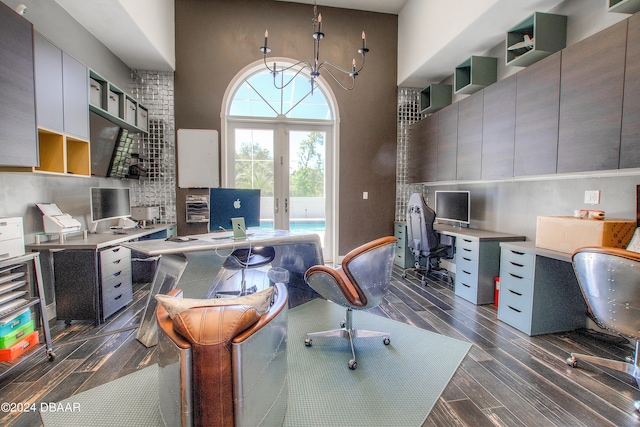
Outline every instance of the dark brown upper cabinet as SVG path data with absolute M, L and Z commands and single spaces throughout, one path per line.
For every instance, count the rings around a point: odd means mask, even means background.
M 513 177 L 514 142 L 515 126 L 516 96 L 516 76 L 512 75 L 484 89 L 484 105 L 482 139 L 482 179 L 493 179 Z
M 18 14 L 10 7 L 0 2 L 0 70 L 0 119 L 0 165 L 9 166 L 37 166 L 39 162 L 38 145 L 36 126 L 34 72 L 33 49 L 33 25 L 27 20 Z
M 627 30 L 627 19 L 563 50 L 561 78 L 558 153 L 557 173 L 617 169 L 619 165 L 621 128 Z
M 458 102 L 458 138 L 457 161 L 457 180 L 477 180 L 481 178 L 482 152 L 484 89 Z
M 640 14 L 636 14 L 629 18 L 628 25 L 628 29 L 624 91 L 621 138 L 620 157 L 620 168 L 631 168 L 640 167 L 640 42 Z
M 561 52 L 558 52 L 524 69 L 517 74 L 515 135 L 514 168 L 514 176 L 521 176 L 547 174 L 556 173 L 558 138 L 560 91 Z
M 458 130 L 458 103 L 448 106 L 437 112 L 438 118 L 437 158 L 437 181 L 452 181 L 456 180 L 457 174 L 456 166 L 457 158 Z

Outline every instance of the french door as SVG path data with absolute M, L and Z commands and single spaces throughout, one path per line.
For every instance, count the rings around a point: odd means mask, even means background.
M 245 121 L 229 122 L 226 155 L 226 187 L 261 189 L 261 227 L 315 232 L 320 236 L 325 260 L 332 260 L 333 201 L 332 193 L 332 126 L 328 124 L 305 123 L 294 121 L 273 122 Z

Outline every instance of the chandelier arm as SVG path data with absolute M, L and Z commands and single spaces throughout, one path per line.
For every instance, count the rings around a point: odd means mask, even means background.
M 347 86 L 342 83 L 329 68 L 325 67 L 323 63 L 322 67 L 334 80 L 334 81 L 344 89 L 347 90 L 352 90 L 355 86 L 355 75 L 351 75 L 351 73 L 347 73 L 352 76 L 351 77 L 351 86 Z M 335 68 L 340 69 L 340 66 Z
M 284 67 L 279 70 L 270 67 L 267 62 L 267 56 L 265 55 L 263 59 L 264 61 L 265 66 L 269 72 L 273 73 L 277 73 L 290 70 L 291 69 L 295 67 L 300 66 L 300 64 L 304 64 L 301 69 L 301 70 L 305 68 L 306 67 L 312 68 L 310 62 L 301 60 L 294 64 Z

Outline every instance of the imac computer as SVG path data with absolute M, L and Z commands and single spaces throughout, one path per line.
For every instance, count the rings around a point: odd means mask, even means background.
M 237 218 L 244 218 L 244 227 L 260 227 L 260 189 L 254 189 L 213 188 L 210 188 L 210 195 L 209 204 L 210 208 L 209 225 L 209 230 L 213 232 L 223 230 L 228 231 L 232 230 L 232 219 Z
M 99 222 L 109 220 L 120 219 L 118 228 L 124 229 L 129 228 L 134 228 L 137 224 L 129 218 L 131 215 L 130 193 L 129 188 L 108 188 L 90 187 L 91 218 L 92 224 L 91 232 L 95 233 Z
M 468 227 L 470 223 L 470 191 L 435 191 L 435 202 L 436 220 L 439 222 L 446 221 L 455 223 L 461 227 Z

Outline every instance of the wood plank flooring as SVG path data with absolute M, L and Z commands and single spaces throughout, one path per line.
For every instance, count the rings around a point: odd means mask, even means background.
M 459 426 L 630 426 L 640 424 L 640 417 L 633 407 L 633 401 L 640 398 L 640 392 L 633 378 L 585 364 L 573 369 L 564 361 L 572 351 L 619 359 L 631 354 L 632 348 L 619 343 L 603 341 L 601 335 L 582 331 L 530 337 L 497 320 L 497 309 L 494 305 L 476 306 L 455 296 L 451 288 L 442 282 L 430 280 L 425 288 L 412 278 L 401 279 L 401 270 L 396 268 L 391 290 L 383 303 L 371 312 L 438 333 L 473 343 L 472 348 L 424 423 L 424 427 Z M 97 328 L 88 322 L 74 322 L 68 327 L 61 320 L 52 327 L 56 357 L 54 361 L 48 361 L 44 352 L 35 355 L 0 380 L 0 402 L 35 404 L 38 409 L 41 403 L 55 402 L 128 374 L 157 361 L 156 347 L 148 349 L 135 340 L 135 328 L 139 322 L 149 287 L 145 284 L 136 284 L 133 303 Z M 0 412 L 0 426 L 42 426 L 38 412 L 12 413 Z M 309 299 L 309 293 L 293 290 L 289 293 L 291 305 L 295 306 Z

